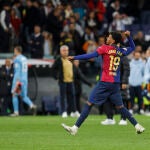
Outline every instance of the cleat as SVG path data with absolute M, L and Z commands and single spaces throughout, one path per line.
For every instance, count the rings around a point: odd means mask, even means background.
M 129 111 L 132 115 L 133 114 L 133 110 L 131 109 L 129 109 Z
M 78 117 L 76 118 L 80 117 L 80 113 L 77 111 L 75 112 L 71 112 L 70 117 Z
M 78 129 L 78 127 L 74 125 L 74 126 L 71 127 L 66 125 L 63 123 L 61 124 L 64 129 L 72 135 L 75 135 L 77 133 Z
M 123 120 L 119 120 L 121 121 L 117 124 L 122 125 L 127 125 L 127 121 L 122 119 Z
M 15 117 L 19 116 L 19 113 L 15 112 L 14 113 L 9 115 L 12 117 Z
M 37 114 L 37 106 L 33 104 L 30 108 L 31 111 L 34 116 Z
M 112 125 L 116 124 L 115 120 L 111 119 L 107 119 L 103 121 L 100 123 L 103 125 Z
M 62 118 L 67 118 L 68 117 L 67 112 L 63 112 L 62 114 Z
M 140 113 L 141 115 L 145 114 L 144 110 L 142 109 L 141 108 Z
M 137 124 L 135 125 L 136 133 L 139 134 L 140 134 L 145 131 L 145 128 L 139 124 Z

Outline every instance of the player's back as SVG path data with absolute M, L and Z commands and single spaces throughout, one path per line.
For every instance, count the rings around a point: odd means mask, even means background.
M 17 56 L 14 62 L 16 67 L 15 68 L 15 72 L 18 72 L 19 77 L 20 75 L 20 80 L 23 81 L 27 81 L 28 72 L 28 68 L 27 59 L 25 56 L 21 55 L 20 55 L 18 56 Z
M 120 82 L 120 63 L 122 55 L 123 55 L 119 49 L 118 49 L 114 46 L 106 45 L 101 46 L 98 50 L 97 50 L 100 55 L 101 53 L 103 61 L 102 65 L 101 80 L 101 81 L 105 82 L 118 83 Z

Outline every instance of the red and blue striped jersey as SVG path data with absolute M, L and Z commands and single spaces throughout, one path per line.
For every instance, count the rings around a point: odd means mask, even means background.
M 120 63 L 122 56 L 124 56 L 130 54 L 135 48 L 134 42 L 133 41 L 131 37 L 128 38 L 130 46 L 131 47 L 124 48 L 120 48 L 115 46 L 109 45 L 103 45 L 98 48 L 97 49 L 95 52 L 89 54 L 79 55 L 74 57 L 74 59 L 80 59 L 78 60 L 84 59 L 88 59 L 99 56 L 100 54 L 102 57 L 102 65 L 101 78 L 100 80 L 104 82 L 119 83 L 120 81 Z

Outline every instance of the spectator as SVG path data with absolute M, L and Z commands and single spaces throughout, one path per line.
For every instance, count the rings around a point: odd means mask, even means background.
M 23 19 L 25 27 L 25 31 L 27 35 L 25 36 L 29 36 L 32 32 L 33 34 L 34 28 L 34 26 L 37 25 L 41 25 L 41 14 L 39 6 L 39 3 L 36 1 L 32 2 L 31 0 L 27 0 L 26 3 L 27 6 L 26 7 L 24 17 Z M 28 37 L 27 38 L 28 40 Z
M 22 22 L 20 18 L 18 18 L 18 15 L 17 17 L 15 9 L 12 9 L 11 12 L 11 21 L 13 32 L 12 32 L 14 36 L 13 40 L 14 38 L 14 40 L 13 44 L 14 42 L 13 46 L 17 44 L 19 44 L 19 40 L 21 28 L 21 24 Z
M 59 0 L 51 0 L 53 5 L 55 6 L 53 7 L 56 7 L 60 5 L 61 5 L 61 1 Z
M 144 35 L 142 31 L 138 31 L 136 35 L 135 34 L 135 39 L 134 40 L 136 45 L 140 45 L 142 48 L 142 50 L 146 51 L 147 47 L 147 44 L 144 39 Z
M 61 9 L 59 8 L 55 8 L 48 16 L 47 23 L 46 27 L 47 25 L 47 31 L 51 33 L 52 33 L 54 41 L 55 46 L 59 45 L 60 39 L 60 34 L 63 28 L 63 16 L 61 14 Z
M 60 46 L 65 45 L 67 45 L 69 48 L 69 55 L 71 55 L 75 54 L 75 47 L 73 39 L 73 36 L 71 32 L 65 33 L 66 32 L 62 32 L 60 36 L 61 36 Z
M 80 24 L 77 23 L 76 20 L 75 16 L 71 16 L 69 19 L 69 23 L 64 26 L 63 31 L 65 32 L 69 32 L 69 28 L 70 24 L 75 24 L 75 30 L 79 33 L 81 37 L 83 36 L 84 32 Z
M 144 75 L 144 79 L 146 83 L 150 83 L 150 47 L 146 52 L 147 62 L 146 63 Z
M 109 32 L 114 31 L 124 31 L 125 30 L 125 26 L 123 22 L 122 17 L 119 13 L 120 12 L 114 12 L 113 15 L 113 20 L 109 27 Z
M 75 92 L 76 105 L 78 113 L 79 112 L 81 112 L 81 107 L 80 102 L 82 91 L 82 82 L 89 86 L 90 88 L 92 85 L 93 84 L 89 82 L 86 78 L 82 72 L 79 67 L 79 62 L 78 60 L 74 60 L 73 62 L 74 66 L 74 78 Z
M 96 36 L 95 38 L 94 32 L 93 32 L 91 27 L 86 27 L 85 29 L 85 33 L 83 37 L 83 41 L 85 42 L 89 40 L 96 41 Z
M 10 14 L 9 10 L 10 12 L 10 7 L 9 3 L 6 2 L 5 4 L 4 2 L 3 9 L 0 14 L 0 44 L 1 42 L 0 47 L 0 51 L 4 52 L 6 52 L 4 53 L 9 52 L 9 45 L 11 30 L 12 24 L 11 26 L 10 18 Z
M 13 9 L 15 10 L 17 18 L 21 19 L 21 14 L 19 9 L 21 5 L 20 0 L 14 0 L 14 2 L 12 8 Z
M 2 115 L 8 115 L 8 113 L 11 113 L 13 111 L 12 108 L 12 98 L 11 89 L 13 77 L 13 67 L 11 63 L 11 60 L 7 59 L 5 61 L 5 65 L 1 68 L 0 73 L 0 95 L 1 99 L 0 99 L 2 103 L 2 107 L 1 109 Z M 8 111 L 9 109 L 9 112 Z
M 71 17 L 72 14 L 73 16 L 73 11 L 71 5 L 68 4 L 65 9 L 65 18 L 67 19 Z
M 52 68 L 53 68 L 53 75 L 56 80 L 58 80 L 60 91 L 60 100 L 62 115 L 63 118 L 66 118 L 68 116 L 67 111 L 67 105 L 68 107 L 68 113 L 70 113 L 70 116 L 73 117 L 78 117 L 79 115 L 78 111 L 77 113 L 76 110 L 75 98 L 74 83 L 73 66 L 71 62 L 67 59 L 69 53 L 69 49 L 68 46 L 64 45 L 63 44 L 60 48 L 60 56 L 55 62 Z M 66 100 L 67 98 L 67 102 L 66 104 Z
M 130 112 L 133 113 L 134 105 L 134 101 L 136 96 L 138 99 L 138 103 L 139 109 L 138 107 L 138 112 L 142 114 L 144 113 L 143 108 L 143 103 L 142 90 L 141 86 L 144 80 L 144 68 L 145 64 L 144 63 L 141 59 L 141 53 L 137 51 L 135 51 L 134 54 L 134 58 L 131 60 L 130 65 L 130 72 L 129 81 L 130 89 L 129 87 L 130 93 L 130 97 L 131 107 Z
M 118 12 L 120 14 L 125 14 L 124 8 L 120 5 L 120 0 L 115 0 L 115 1 L 111 3 L 109 7 L 108 6 L 107 15 L 108 23 L 110 24 L 113 20 L 113 14 L 114 12 Z
M 42 34 L 44 38 L 44 55 L 45 57 L 52 56 L 53 50 L 53 39 L 52 34 L 46 31 L 45 30 Z
M 51 1 L 48 0 L 44 6 L 43 8 L 42 6 L 41 13 L 41 24 L 43 29 L 46 29 L 47 20 L 49 15 L 53 10 L 53 6 Z
M 88 0 L 88 6 L 91 11 L 95 11 L 99 25 L 100 26 L 101 26 L 103 21 L 104 21 L 104 16 L 106 12 L 106 9 L 102 1 L 103 0 L 98 0 L 94 1 L 92 0 Z
M 89 13 L 86 20 L 86 26 L 93 28 L 92 29 L 96 31 L 98 27 L 98 23 L 96 17 L 96 15 L 94 11 L 93 11 L 89 12 Z
M 69 3 L 72 5 L 73 11 L 74 13 L 78 13 L 80 17 L 80 21 L 81 20 L 84 18 L 87 7 L 87 5 L 85 1 L 85 0 L 80 1 L 82 0 L 74 0 Z
M 29 41 L 29 45 L 31 49 L 31 58 L 43 58 L 44 52 L 43 51 L 44 39 L 41 33 L 41 29 L 40 26 L 36 25 L 34 28 L 34 33 L 31 37 L 31 40 Z
M 78 31 L 76 30 L 75 26 L 76 25 L 72 23 L 72 24 L 69 25 L 69 31 L 72 35 L 73 36 L 74 46 L 76 54 L 81 54 L 82 52 L 81 48 L 82 40 L 80 35 Z

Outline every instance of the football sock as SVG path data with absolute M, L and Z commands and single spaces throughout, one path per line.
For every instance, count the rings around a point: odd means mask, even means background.
M 29 97 L 25 96 L 24 98 L 23 96 L 23 101 L 29 106 L 31 107 L 33 104 L 31 100 L 30 101 Z
M 18 112 L 19 108 L 18 107 L 18 97 L 17 96 L 13 96 L 13 101 L 12 99 L 13 104 L 14 112 Z
M 85 105 L 80 115 L 80 116 L 75 124 L 78 128 L 79 128 L 84 121 L 87 117 L 88 116 L 90 111 L 92 107 L 92 105 L 90 106 L 87 104 L 85 104 Z
M 119 110 L 122 115 L 123 116 L 127 118 L 131 123 L 132 124 L 135 126 L 137 123 L 137 122 L 130 112 L 124 107 L 120 108 Z

